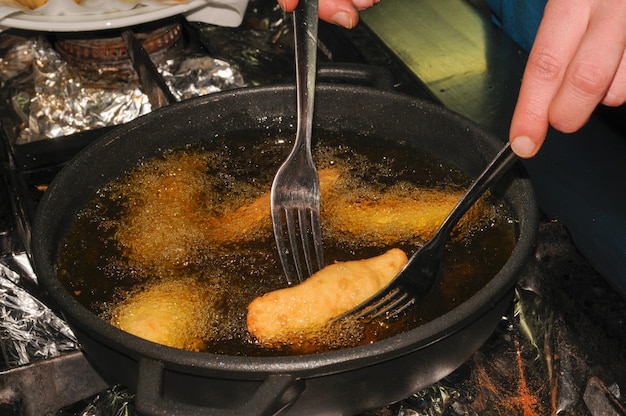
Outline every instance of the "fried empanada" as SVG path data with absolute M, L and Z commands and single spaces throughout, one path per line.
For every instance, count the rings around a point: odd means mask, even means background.
M 261 195 L 250 203 L 227 213 L 224 216 L 212 218 L 208 220 L 209 224 L 208 231 L 213 241 L 232 242 L 247 240 L 252 238 L 262 230 L 268 230 L 271 224 L 270 205 L 270 193 L 268 192 Z M 323 194 L 332 188 L 339 177 L 339 170 L 330 169 L 322 169 L 318 172 L 321 191 Z
M 120 190 L 113 195 L 123 201 L 124 211 L 117 227 L 115 237 L 120 244 L 124 253 L 128 258 L 145 266 L 161 266 L 170 267 L 183 265 L 195 252 L 194 248 L 203 241 L 206 235 L 206 219 L 208 215 L 204 206 L 210 198 L 211 186 L 206 176 L 206 158 L 196 154 L 181 153 L 175 156 L 171 155 L 165 159 L 147 162 L 129 176 L 128 181 L 120 185 Z
M 228 244 L 253 240 L 271 232 L 270 193 L 266 192 L 246 204 L 223 215 L 217 215 L 210 210 L 212 198 L 220 198 L 213 191 L 210 178 L 206 177 L 206 158 L 198 153 L 169 155 L 166 159 L 149 162 L 133 173 L 117 194 L 123 195 L 125 212 L 120 221 L 115 235 L 126 257 L 144 266 L 172 268 L 181 266 L 193 260 L 199 248 L 214 244 Z M 333 186 L 340 174 L 334 169 L 320 170 L 320 186 L 324 192 Z
M 333 318 L 355 307 L 388 284 L 407 262 L 407 255 L 401 249 L 392 249 L 381 255 L 366 259 L 334 263 L 325 267 L 300 284 L 267 293 L 253 300 L 248 307 L 247 321 L 248 331 L 264 344 L 276 342 L 288 342 L 290 337 L 309 331 L 317 331 Z
M 346 241 L 353 241 L 356 245 L 377 246 L 385 246 L 409 242 L 413 243 L 426 241 L 433 235 L 462 196 L 464 192 L 458 191 L 416 188 L 408 194 L 400 195 L 388 194 L 375 199 L 355 198 L 352 194 L 335 192 L 331 197 L 331 201 L 323 205 L 322 214 L 326 220 L 329 232 L 346 237 Z M 459 224 L 462 227 L 475 221 L 484 213 L 484 207 L 479 202 L 465 216 Z
M 172 347 L 194 351 L 198 351 L 204 348 L 204 340 L 211 338 L 216 314 L 211 312 L 214 308 L 215 297 L 206 284 L 199 283 L 192 279 L 161 279 L 153 282 L 147 283 L 147 287 L 134 293 L 116 305 L 111 314 L 110 323 L 115 326 L 129 333 L 153 342 Z

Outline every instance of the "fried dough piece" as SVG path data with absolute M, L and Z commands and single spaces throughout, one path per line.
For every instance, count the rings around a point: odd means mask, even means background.
M 331 319 L 355 307 L 389 283 L 407 262 L 407 255 L 401 249 L 391 249 L 382 255 L 367 259 L 337 263 L 326 266 L 299 285 L 267 293 L 253 300 L 248 306 L 247 323 L 248 331 L 264 344 L 275 342 L 287 342 L 291 336 L 305 332 L 318 330 Z
M 271 224 L 270 205 L 270 193 L 266 192 L 250 203 L 235 210 L 227 213 L 223 216 L 210 219 L 208 229 L 211 235 L 211 239 L 215 241 L 230 242 L 241 241 L 250 238 L 252 234 L 256 234 L 261 230 L 269 229 Z M 339 171 L 335 169 L 323 169 L 319 171 L 320 188 L 322 193 L 329 191 L 332 188 L 339 177 Z
M 271 219 L 269 215 L 270 197 L 270 193 L 264 193 L 250 203 L 242 206 L 233 211 L 231 211 L 220 217 L 208 218 L 207 238 L 216 242 L 235 242 L 250 238 L 259 233 L 260 229 L 268 229 Z
M 132 174 L 128 182 L 122 185 L 116 196 L 124 200 L 125 212 L 118 225 L 115 236 L 127 257 L 144 265 L 176 266 L 184 263 L 194 252 L 193 248 L 202 242 L 206 234 L 206 219 L 209 215 L 203 205 L 210 197 L 211 186 L 206 177 L 206 159 L 197 154 L 182 153 L 162 160 L 149 162 Z
M 383 246 L 402 242 L 425 241 L 432 236 L 452 209 L 463 195 L 463 191 L 449 191 L 417 188 L 408 195 L 386 195 L 376 200 L 354 198 L 347 193 L 341 194 L 337 192 L 333 195 L 332 202 L 323 206 L 323 215 L 327 220 L 330 231 L 349 238 L 346 240 L 378 246 Z M 482 215 L 484 209 L 479 202 L 466 215 L 460 222 L 460 226 L 471 223 Z
M 339 178 L 340 174 L 339 169 L 329 168 L 324 169 L 320 169 L 318 172 L 319 179 L 321 192 L 326 192 L 333 188 L 333 187 Z
M 133 294 L 118 304 L 112 312 L 110 322 L 113 325 L 127 332 L 150 341 L 172 347 L 194 351 L 204 349 L 204 340 L 211 337 L 216 316 L 211 316 L 215 297 L 206 286 L 191 279 L 180 279 L 174 280 L 162 279 L 151 283 L 145 288 Z
M 117 193 L 125 198 L 125 214 L 118 225 L 115 237 L 122 246 L 125 256 L 145 266 L 173 268 L 186 264 L 193 259 L 198 248 L 213 244 L 226 244 L 252 240 L 271 232 L 270 192 L 264 193 L 249 203 L 218 217 L 209 210 L 212 189 L 210 179 L 206 177 L 206 159 L 198 154 L 183 153 L 179 155 L 171 155 L 164 160 L 149 162 L 133 174 L 127 184 Z M 329 169 L 320 171 L 320 185 L 323 190 L 331 188 L 339 176 L 338 170 Z

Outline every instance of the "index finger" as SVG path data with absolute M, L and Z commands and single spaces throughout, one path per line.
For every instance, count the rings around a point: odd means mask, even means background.
M 526 66 L 518 99 L 511 123 L 510 134 L 512 148 L 520 157 L 532 157 L 537 153 L 547 133 L 549 125 L 549 108 L 563 81 L 568 64 L 574 56 L 584 34 L 589 16 L 589 8 L 585 1 L 577 0 L 555 0 L 548 3 Z
M 379 0 L 319 0 L 319 10 L 318 10 L 320 19 L 349 29 L 354 27 L 359 22 L 359 14 L 358 9 L 364 9 L 373 6 Z M 293 11 L 298 6 L 298 0 L 277 0 L 280 7 L 287 12 Z
M 293 11 L 297 6 L 298 2 L 298 0 L 277 0 L 277 1 L 279 5 L 284 11 L 289 12 Z

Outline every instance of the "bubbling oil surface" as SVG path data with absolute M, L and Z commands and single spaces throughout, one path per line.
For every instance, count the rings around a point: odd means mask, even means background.
M 239 207 L 253 204 L 268 195 L 275 172 L 291 148 L 291 138 L 271 135 L 261 141 L 242 135 L 238 138 L 217 139 L 209 146 L 168 150 L 161 158 L 141 161 L 135 168 L 104 188 L 81 210 L 63 243 L 58 259 L 58 277 L 80 302 L 108 321 L 114 317 L 116 307 L 152 285 L 166 281 L 180 281 L 192 288 L 203 287 L 204 304 L 188 313 L 198 314 L 193 334 L 205 334 L 202 350 L 219 354 L 264 356 L 320 352 L 370 343 L 419 326 L 451 310 L 474 294 L 493 277 L 507 260 L 515 244 L 515 227 L 504 206 L 490 199 L 482 217 L 458 231 L 447 249 L 440 281 L 430 294 L 400 317 L 371 323 L 343 322 L 330 326 L 320 333 L 304 335 L 295 343 L 267 348 L 260 346 L 246 330 L 246 309 L 251 300 L 269 291 L 286 286 L 273 237 L 268 202 L 266 214 L 250 227 L 236 224 L 231 231 L 214 232 L 225 223 L 209 219 L 224 218 Z M 350 200 L 378 200 L 384 204 L 385 198 L 405 197 L 420 188 L 461 193 L 469 183 L 468 179 L 450 164 L 422 153 L 407 144 L 319 133 L 314 155 L 318 169 L 339 169 L 341 181 L 336 192 Z M 378 241 L 357 241 L 329 226 L 329 219 L 324 217 L 324 204 L 331 204 L 322 194 L 322 218 L 326 263 L 376 256 L 392 247 L 404 249 L 409 256 L 425 241 L 424 236 L 382 243 Z

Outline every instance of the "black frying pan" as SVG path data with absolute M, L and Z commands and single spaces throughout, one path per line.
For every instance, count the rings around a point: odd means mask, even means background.
M 56 278 L 55 262 L 61 240 L 73 221 L 76 213 L 102 186 L 136 164 L 139 159 L 161 154 L 164 149 L 200 143 L 242 132 L 292 131 L 295 124 L 295 87 L 291 85 L 241 89 L 219 93 L 167 106 L 116 129 L 87 148 L 65 167 L 48 189 L 39 206 L 32 237 L 32 253 L 37 274 L 43 286 L 60 306 L 95 368 L 111 383 L 121 383 L 136 392 L 136 406 L 141 413 L 153 415 L 246 414 L 275 414 L 282 409 L 288 414 L 324 414 L 351 415 L 400 400 L 444 377 L 464 362 L 490 335 L 510 303 L 518 274 L 533 248 L 539 218 L 531 186 L 519 170 L 514 169 L 502 179 L 497 191 L 519 222 L 519 232 L 516 247 L 504 267 L 475 295 L 451 311 L 418 328 L 372 344 L 329 353 L 284 357 L 238 357 L 189 352 L 151 343 L 115 328 L 78 303 Z M 379 143 L 383 153 L 386 140 L 406 140 L 410 145 L 452 162 L 471 177 L 476 176 L 503 144 L 471 122 L 435 104 L 387 90 L 353 84 L 354 74 L 350 72 L 351 83 L 328 83 L 318 85 L 315 129 L 331 132 L 348 132 Z

